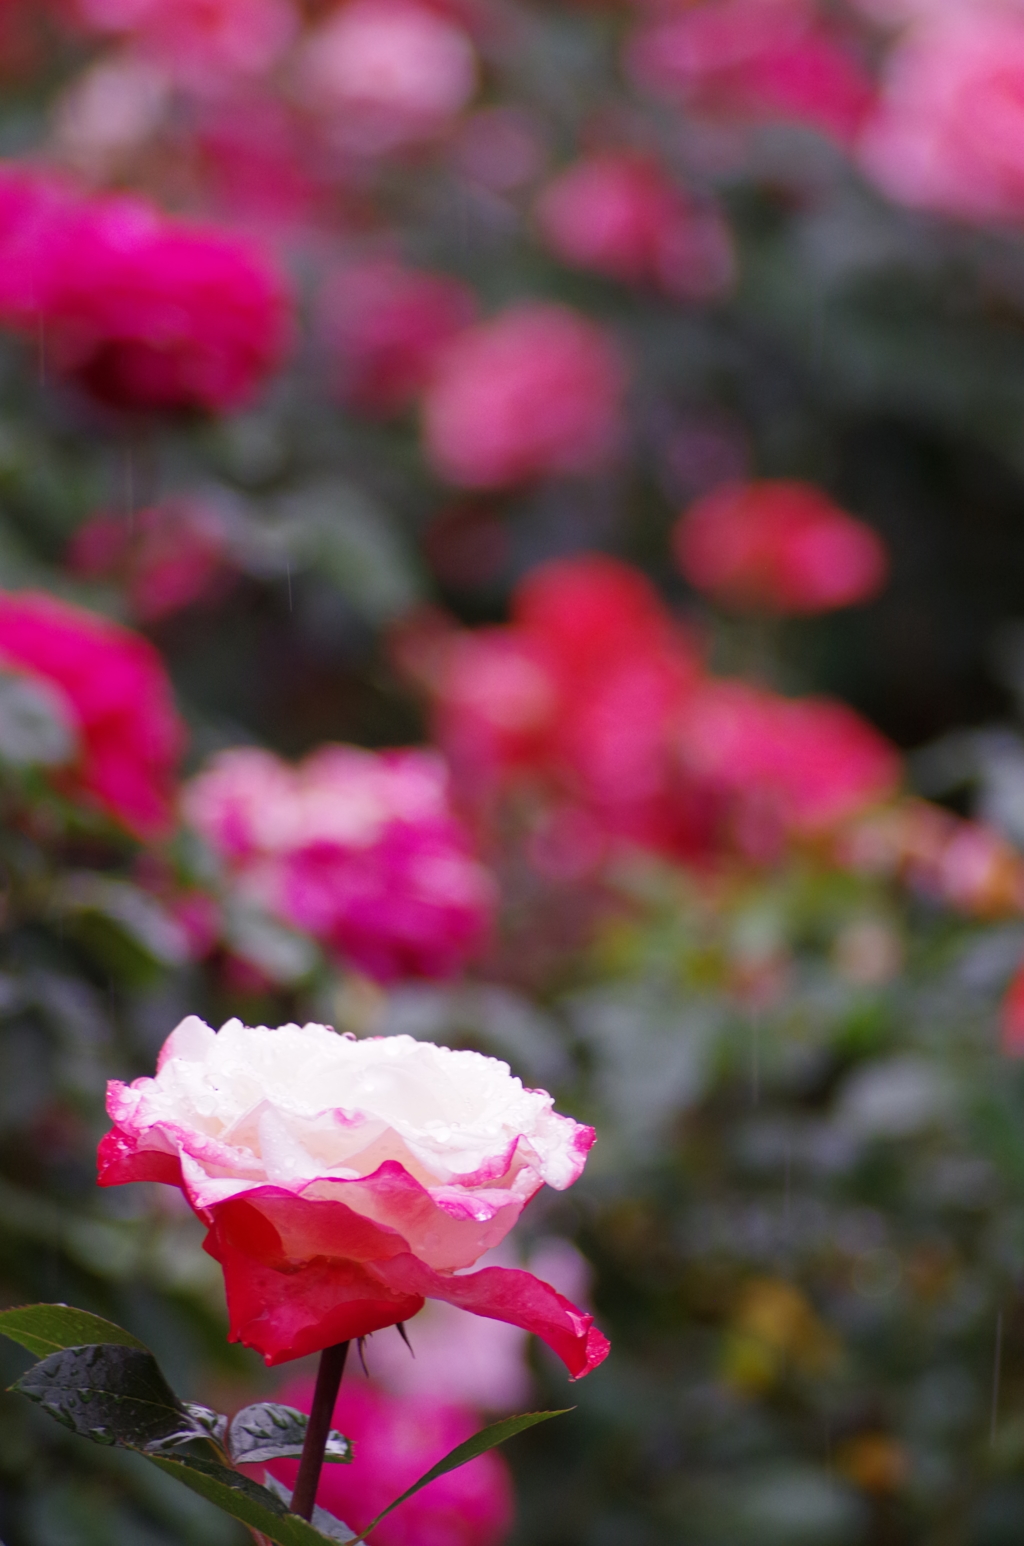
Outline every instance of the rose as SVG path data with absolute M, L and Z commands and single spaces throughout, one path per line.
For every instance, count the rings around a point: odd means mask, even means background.
M 281 361 L 291 336 L 291 310 L 284 278 L 255 244 L 203 225 L 170 220 L 145 199 L 126 196 L 85 197 L 51 175 L 6 162 L 0 168 L 0 321 L 34 339 L 45 334 L 47 367 L 75 380 L 94 397 L 117 408 L 224 411 L 241 406 Z
M 350 266 L 331 277 L 322 296 L 322 324 L 342 400 L 367 414 L 386 416 L 406 409 L 428 382 L 437 355 L 476 315 L 476 302 L 472 290 L 451 276 L 413 269 L 385 259 Z
M 294 768 L 268 751 L 242 747 L 223 752 L 186 787 L 183 800 L 185 817 L 222 859 L 233 889 L 382 982 L 408 976 L 442 977 L 454 974 L 486 942 L 495 894 L 491 878 L 473 856 L 469 833 L 451 809 L 446 766 L 437 755 L 415 749 L 374 753 L 355 747 L 325 746 Z
M 377 154 L 442 133 L 466 106 L 477 88 L 477 57 L 469 35 L 445 12 L 414 0 L 351 0 L 333 11 L 307 38 L 298 65 L 298 84 L 305 101 L 328 121 L 333 140 L 344 149 L 365 154 Z
M 499 316 L 463 331 L 441 355 L 423 403 L 423 435 L 426 454 L 434 469 L 449 482 L 468 488 L 497 489 L 548 475 L 593 471 L 608 461 L 621 438 L 620 414 L 625 375 L 620 353 L 602 328 L 569 308 L 555 304 L 526 302 L 512 307 Z
M 169 827 L 174 776 L 186 734 L 175 710 L 171 686 L 160 656 L 149 642 L 113 622 L 40 592 L 0 593 L 0 667 L 21 671 L 55 690 L 80 743 L 76 763 L 54 775 L 66 792 L 100 806 L 141 838 L 157 836 Z
M 859 146 L 862 167 L 890 197 L 911 206 L 939 210 L 971 221 L 1019 221 L 1024 207 L 1024 118 L 1021 111 L 1024 86 L 1024 20 L 1016 9 L 996 4 L 974 3 L 970 7 L 924 10 L 887 57 L 880 101 L 865 127 Z
M 794 480 L 757 480 L 727 484 L 698 500 L 681 519 L 674 534 L 678 566 L 693 585 L 733 608 L 784 614 L 818 614 L 868 599 L 883 586 L 889 569 L 885 546 L 871 527 L 847 514 L 817 487 Z
M 723 293 L 734 279 L 735 263 L 729 230 L 714 208 L 696 206 L 679 191 L 654 158 L 629 152 L 606 152 L 575 161 L 546 187 L 534 212 L 541 235 L 550 249 L 568 266 L 588 269 L 628 283 L 652 285 L 685 299 L 706 300 Z
M 627 46 L 626 67 L 640 88 L 680 103 L 693 111 L 733 118 L 774 119 L 804 124 L 845 144 L 853 140 L 873 99 L 872 83 L 840 35 L 815 19 L 812 6 L 805 0 L 716 0 L 669 11 L 642 25 Z
M 108 1110 L 115 1125 L 99 1145 L 99 1184 L 153 1179 L 179 1186 L 208 1229 L 206 1248 L 224 1270 L 232 1339 L 256 1348 L 271 1365 L 410 1319 L 430 1297 L 534 1331 L 559 1354 L 575 1378 L 588 1372 L 605 1358 L 609 1345 L 590 1317 L 529 1272 L 497 1267 L 463 1273 L 509 1232 L 525 1205 L 545 1182 L 561 1190 L 579 1178 L 594 1131 L 556 1113 L 548 1093 L 524 1089 L 505 1064 L 472 1051 L 454 1051 L 403 1036 L 355 1041 L 320 1025 L 248 1028 L 231 1020 L 217 1034 L 193 1015 L 180 1024 L 162 1048 L 156 1077 L 109 1084 Z

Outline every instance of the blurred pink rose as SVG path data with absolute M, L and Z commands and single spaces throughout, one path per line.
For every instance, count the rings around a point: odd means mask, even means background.
M 818 614 L 870 598 L 880 590 L 887 576 L 888 560 L 884 544 L 871 528 L 842 511 L 827 495 L 810 485 L 791 480 L 759 480 L 720 487 L 693 504 L 677 525 L 674 541 L 679 568 L 694 586 L 736 609 L 785 614 Z
M 353 1463 L 324 1467 L 316 1499 L 321 1506 L 358 1531 L 454 1447 L 472 1437 L 482 1425 L 471 1410 L 427 1396 L 394 1396 L 368 1385 L 356 1376 L 342 1386 L 331 1423 L 354 1441 Z M 510 1473 L 504 1458 L 493 1451 L 436 1480 L 393 1512 L 372 1534 L 379 1546 L 500 1546 L 512 1528 L 514 1500 Z M 308 1412 L 313 1394 L 309 1381 L 287 1386 L 279 1399 Z M 290 1487 L 295 1487 L 298 1462 L 278 1461 L 267 1468 Z
M 440 10 L 413 0 L 349 0 L 337 8 L 310 34 L 304 46 L 298 70 L 298 88 L 305 103 L 325 118 L 336 141 L 346 149 L 369 154 L 382 153 L 402 144 L 431 138 L 448 127 L 470 100 L 477 87 L 476 53 L 467 33 Z
M 677 727 L 679 753 L 687 775 L 729 796 L 734 803 L 734 828 L 742 846 L 758 849 L 751 857 L 771 857 L 773 846 L 787 835 L 811 836 L 833 828 L 892 795 L 901 777 L 901 759 L 892 744 L 845 704 L 822 698 L 787 699 L 737 680 L 707 681 L 688 701 Z
M 542 1184 L 565 1190 L 579 1178 L 595 1133 L 556 1112 L 546 1091 L 526 1090 L 505 1064 L 472 1051 L 454 1051 L 405 1036 L 356 1040 L 319 1025 L 248 1028 L 233 1019 L 216 1032 L 192 1015 L 172 1032 L 160 1054 L 156 1077 L 108 1085 L 108 1111 L 114 1124 L 98 1150 L 100 1185 L 156 1180 L 180 1187 L 208 1231 L 205 1248 L 223 1267 L 232 1338 L 258 1350 L 273 1365 L 408 1320 L 431 1298 L 533 1331 L 557 1352 L 575 1378 L 586 1374 L 605 1358 L 609 1345 L 587 1314 L 528 1272 L 493 1266 L 465 1272 L 505 1237 Z
M 193 499 L 170 499 L 126 517 L 100 513 L 90 518 L 74 535 L 68 550 L 68 564 L 73 572 L 87 577 L 120 579 L 124 585 L 133 614 L 142 623 L 152 623 L 200 600 L 220 595 L 231 573 L 227 560 L 227 534 L 219 512 L 212 506 Z
M 980 0 L 968 8 L 941 9 L 920 19 L 896 42 L 887 59 L 880 103 L 865 127 L 860 146 L 861 164 L 886 193 L 901 202 L 979 221 L 1020 219 L 1024 214 L 1024 15 L 1018 10 Z
M 654 587 L 642 575 L 610 557 L 587 555 L 540 566 L 516 590 L 512 626 L 455 634 L 441 655 L 433 683 L 438 738 L 450 756 L 462 787 L 478 798 L 516 778 L 538 778 L 576 809 L 564 809 L 540 842 L 545 865 L 577 867 L 586 854 L 592 864 L 602 856 L 608 836 L 672 851 L 689 849 L 695 839 L 689 802 L 679 787 L 672 728 L 699 679 L 700 666 L 691 642 L 667 614 Z
M 637 83 L 653 93 L 683 103 L 695 111 L 765 120 L 775 119 L 806 124 L 846 144 L 852 141 L 872 101 L 873 87 L 851 50 L 816 20 L 809 0 L 706 0 L 641 27 L 627 47 L 627 66 Z
M 553 180 L 542 193 L 535 209 L 540 232 L 551 250 L 569 266 L 592 270 L 628 283 L 652 285 L 685 299 L 706 300 L 727 291 L 735 275 L 735 258 L 728 228 L 716 210 L 695 206 L 675 186 L 653 158 L 624 150 L 594 155 L 574 163 Z
M 392 260 L 377 260 L 342 269 L 329 280 L 322 296 L 322 332 L 334 363 L 338 390 L 344 401 L 369 414 L 388 415 L 405 410 L 426 387 L 441 349 L 475 319 L 477 308 L 474 292 L 453 277 L 407 268 Z
M 204 102 L 197 112 L 192 135 L 199 159 L 206 205 L 218 216 L 262 235 L 294 240 L 296 233 L 307 232 L 319 215 L 334 217 L 336 190 L 330 186 L 328 169 L 323 160 L 310 154 L 309 130 L 298 109 L 264 92 L 227 95 Z
M 128 36 L 141 53 L 152 58 L 184 84 L 202 89 L 216 88 L 231 77 L 252 77 L 264 74 L 278 61 L 297 33 L 300 19 L 290 0 L 74 0 L 74 13 L 78 22 L 94 32 Z
M 67 706 L 68 718 L 79 733 L 81 748 L 78 765 L 56 776 L 71 795 L 87 797 L 140 837 L 158 837 L 170 827 L 176 767 L 185 742 L 184 728 L 175 711 L 170 684 L 159 655 L 148 642 L 111 621 L 38 592 L 0 593 L 0 665 L 21 670 L 55 688 Z
M 284 282 L 273 266 L 250 243 L 209 228 L 172 221 L 143 199 L 115 196 L 87 199 L 45 173 L 7 162 L 0 171 L 0 320 L 42 341 L 43 364 L 77 380 L 100 401 L 128 409 L 165 408 L 224 410 L 240 406 L 281 361 L 290 336 L 291 314 Z
M 469 836 L 451 809 L 446 768 L 436 753 L 414 750 L 373 753 L 353 747 L 327 746 L 294 768 L 268 752 L 249 747 L 223 752 L 184 788 L 184 817 L 222 857 L 237 890 L 298 929 L 308 932 L 371 976 L 386 982 L 404 976 L 443 977 L 457 972 L 486 942 L 493 908 L 493 883 L 472 852 Z
M 613 342 L 596 324 L 564 306 L 525 302 L 462 333 L 441 356 L 423 402 L 423 431 L 426 456 L 441 477 L 465 488 L 501 488 L 548 475 L 591 471 L 610 461 L 621 438 L 621 403 L 625 382 L 624 365 Z
M 997 831 L 981 822 L 959 818 L 949 811 L 924 800 L 904 797 L 882 810 L 869 813 L 838 834 L 837 855 L 840 863 L 860 873 L 900 879 L 921 895 L 973 917 L 996 918 L 1019 915 L 1024 906 L 1024 862 L 1018 849 Z

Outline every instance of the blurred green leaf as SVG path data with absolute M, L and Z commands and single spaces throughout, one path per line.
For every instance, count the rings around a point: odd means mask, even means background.
M 0 1333 L 15 1341 L 37 1356 L 43 1358 L 56 1351 L 80 1347 L 90 1343 L 124 1346 L 147 1352 L 145 1346 L 128 1331 L 96 1315 L 64 1304 L 34 1304 L 0 1312 Z

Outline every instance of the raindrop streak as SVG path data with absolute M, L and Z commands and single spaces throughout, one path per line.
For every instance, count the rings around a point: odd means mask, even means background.
M 751 1104 L 756 1107 L 759 1103 L 760 1089 L 760 1016 L 756 1014 L 752 1017 L 751 1028 Z
M 1003 1331 L 1003 1315 L 1001 1309 L 997 1314 L 995 1344 L 990 1431 L 990 1444 L 994 1446 L 996 1438 L 999 1392 L 1000 1386 Z
M 292 577 L 291 574 L 290 561 L 286 565 L 286 570 L 288 597 L 289 612 L 293 611 Z

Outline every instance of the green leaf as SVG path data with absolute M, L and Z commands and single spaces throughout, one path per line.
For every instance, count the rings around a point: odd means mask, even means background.
M 572 1408 L 513 1416 L 491 1425 L 454 1449 L 383 1510 L 355 1540 L 353 1546 L 365 1540 L 383 1519 L 401 1504 L 437 1478 L 463 1465 L 503 1443 L 508 1439 L 535 1425 L 573 1410 Z
M 88 1312 L 59 1303 L 27 1305 L 0 1312 L 0 1333 L 17 1342 L 38 1357 L 43 1358 L 56 1351 L 93 1344 L 115 1344 L 147 1351 L 143 1343 L 119 1326 Z
M 224 1449 L 228 1427 L 228 1417 L 204 1406 L 182 1401 L 183 1408 L 194 1421 L 219 1449 Z
M 148 1455 L 152 1463 L 228 1514 L 261 1533 L 278 1546 L 321 1546 L 324 1541 L 348 1543 L 355 1540 L 354 1534 L 344 1525 L 322 1510 L 316 1509 L 314 1525 L 289 1512 L 283 1498 L 243 1476 L 216 1464 L 190 1456 L 160 1457 Z
M 52 1354 L 32 1367 L 12 1386 L 73 1431 L 98 1443 L 141 1449 L 207 1438 L 206 1431 L 192 1418 L 170 1388 L 150 1352 L 121 1344 L 101 1344 L 68 1348 Z
M 308 1420 L 307 1414 L 291 1407 L 272 1402 L 263 1402 L 241 1409 L 231 1421 L 227 1436 L 228 1451 L 236 1463 L 264 1464 L 275 1459 L 301 1457 Z M 349 1440 L 341 1434 L 332 1430 L 328 1437 L 324 1459 L 331 1462 L 349 1462 L 352 1457 L 352 1448 Z

